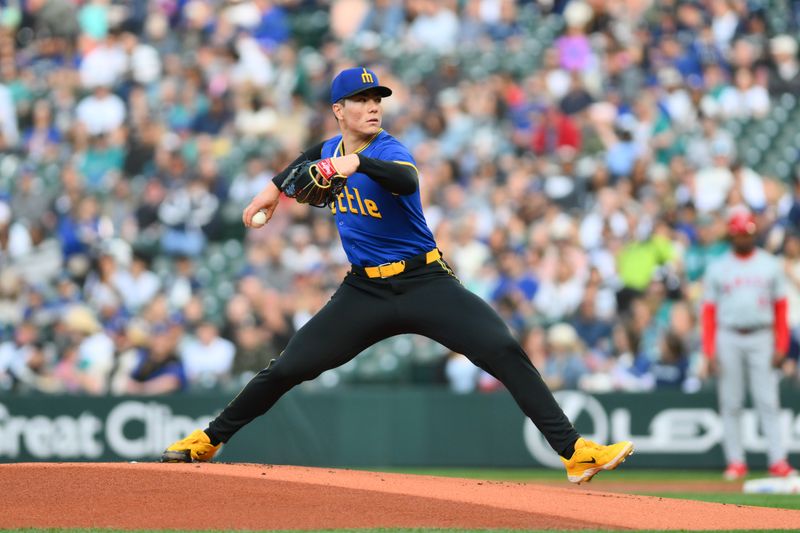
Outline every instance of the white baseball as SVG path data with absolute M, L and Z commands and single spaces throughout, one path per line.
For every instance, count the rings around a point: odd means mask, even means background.
M 266 224 L 267 220 L 266 214 L 262 211 L 258 211 L 252 216 L 251 223 L 252 227 L 259 228 Z

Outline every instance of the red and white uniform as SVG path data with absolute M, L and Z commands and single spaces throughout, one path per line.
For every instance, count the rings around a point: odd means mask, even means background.
M 724 429 L 723 448 L 728 464 L 746 462 L 741 438 L 740 417 L 744 403 L 745 387 L 749 386 L 752 401 L 759 414 L 762 429 L 769 444 L 766 451 L 770 465 L 786 460 L 786 449 L 779 419 L 779 372 L 772 364 L 774 354 L 787 354 L 789 343 L 787 312 L 786 284 L 782 268 L 777 258 L 763 250 L 757 248 L 747 255 L 739 255 L 732 251 L 711 264 L 706 272 L 702 318 L 703 348 L 707 358 L 717 358 L 719 407 Z M 730 225 L 729 229 L 732 233 L 740 229 Z

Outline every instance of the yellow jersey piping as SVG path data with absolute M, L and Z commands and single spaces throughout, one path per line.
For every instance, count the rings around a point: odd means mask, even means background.
M 419 172 L 417 168 L 413 163 L 404 161 L 399 161 L 395 160 L 397 161 L 392 161 L 398 164 L 409 166 L 412 167 L 419 175 Z
M 383 131 L 384 131 L 382 127 L 380 130 L 369 139 L 360 147 L 351 153 L 358 153 L 362 151 L 368 147 Z M 346 155 L 343 150 L 343 137 L 337 146 L 336 150 L 334 152 L 334 158 L 336 155 L 338 153 L 342 156 Z

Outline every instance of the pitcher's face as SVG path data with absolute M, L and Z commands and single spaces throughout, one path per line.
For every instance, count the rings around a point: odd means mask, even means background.
M 381 104 L 382 98 L 377 91 L 366 91 L 333 104 L 334 113 L 339 121 L 339 125 L 342 132 L 351 132 L 366 137 L 374 135 L 380 131 L 382 123 L 382 108 Z

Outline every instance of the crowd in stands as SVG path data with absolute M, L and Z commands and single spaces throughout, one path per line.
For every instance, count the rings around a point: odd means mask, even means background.
M 267 228 L 244 231 L 240 211 L 258 191 L 305 147 L 338 133 L 327 99 L 331 77 L 342 68 L 366 64 L 395 92 L 384 101 L 384 128 L 408 146 L 416 159 L 425 214 L 439 245 L 464 285 L 495 306 L 517 335 L 550 387 L 596 391 L 698 390 L 704 383 L 698 317 L 705 266 L 727 250 L 724 216 L 730 207 L 744 204 L 757 214 L 761 245 L 782 258 L 788 280 L 790 328 L 800 332 L 800 188 L 798 124 L 800 3 L 780 0 L 25 0 L 4 0 L 0 6 L 0 390 L 100 394 L 159 394 L 191 388 L 237 387 L 279 354 L 293 333 L 323 305 L 349 268 L 327 210 L 300 206 L 286 198 Z M 419 337 L 398 337 L 380 343 L 340 369 L 323 374 L 311 386 L 380 382 L 446 383 L 458 392 L 498 389 L 498 383 L 462 357 Z

